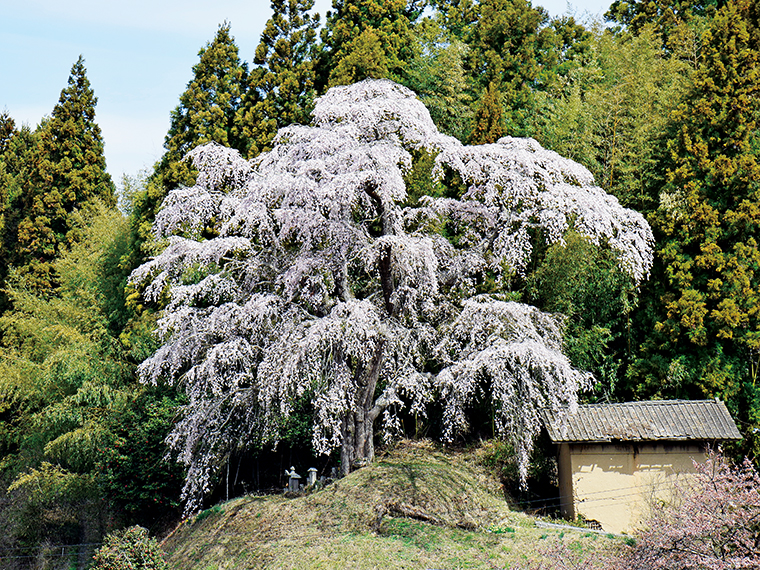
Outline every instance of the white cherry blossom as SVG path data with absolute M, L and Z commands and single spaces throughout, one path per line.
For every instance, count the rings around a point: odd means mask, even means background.
M 514 276 L 524 273 L 537 236 L 549 243 L 560 242 L 570 228 L 619 253 L 621 267 L 638 281 L 646 277 L 652 262 L 652 233 L 644 219 L 595 186 L 589 171 L 528 139 L 503 138 L 495 144 L 470 148 L 438 132 L 425 109 L 410 90 L 386 80 L 368 80 L 354 85 L 334 88 L 316 102 L 313 126 L 293 126 L 280 130 L 272 150 L 249 162 L 233 151 L 211 143 L 193 150 L 189 156 L 199 171 L 196 187 L 175 189 L 165 200 L 153 226 L 158 239 L 167 239 L 166 250 L 134 271 L 130 279 L 148 301 L 165 303 L 157 332 L 163 345 L 138 368 L 142 381 L 178 383 L 189 398 L 183 417 L 167 440 L 188 471 L 184 494 L 188 511 L 200 506 L 217 473 L 232 452 L 252 445 L 278 443 L 279 427 L 300 398 L 310 398 L 314 412 L 313 447 L 322 454 L 340 448 L 344 471 L 360 460 L 371 460 L 376 419 L 387 439 L 399 430 L 398 412 L 405 406 L 422 416 L 433 399 L 443 402 L 445 439 L 467 428 L 467 407 L 480 395 L 494 402 L 496 430 L 515 445 L 523 478 L 538 426 L 538 409 L 573 407 L 590 376 L 574 369 L 562 352 L 562 317 L 477 292 L 486 271 L 505 290 Z M 411 205 L 404 178 L 412 167 L 413 154 L 424 149 L 436 157 L 431 176 L 442 182 L 455 172 L 464 186 L 447 197 L 425 197 Z

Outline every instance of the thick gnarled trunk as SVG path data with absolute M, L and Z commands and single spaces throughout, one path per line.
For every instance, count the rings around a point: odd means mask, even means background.
M 341 469 L 343 476 L 349 473 L 354 469 L 362 466 L 372 461 L 374 457 L 374 422 L 387 405 L 387 401 L 381 396 L 375 401 L 374 396 L 383 360 L 384 341 L 380 341 L 377 346 L 370 365 L 363 370 L 357 371 L 357 389 L 354 406 L 344 417 L 342 426 Z
M 374 457 L 374 423 L 377 418 L 388 405 L 387 401 L 382 395 L 375 401 L 375 393 L 383 359 L 384 341 L 381 340 L 377 345 L 372 359 L 368 366 L 355 372 L 357 389 L 354 405 L 344 418 L 342 426 L 341 469 L 343 475 L 372 461 Z M 390 246 L 386 244 L 379 260 L 379 273 L 385 304 L 385 309 L 389 316 L 394 316 L 396 311 L 392 299 L 395 286 L 392 274 L 392 262 Z M 382 222 L 383 235 L 394 234 L 393 214 L 386 209 L 375 185 L 371 183 L 364 184 L 364 190 L 374 202 Z
M 367 410 L 349 412 L 343 422 L 342 430 L 343 440 L 341 451 L 341 469 L 342 475 L 346 475 L 355 469 L 371 462 L 374 456 L 374 446 L 373 442 L 374 430 L 373 422 L 370 418 Z

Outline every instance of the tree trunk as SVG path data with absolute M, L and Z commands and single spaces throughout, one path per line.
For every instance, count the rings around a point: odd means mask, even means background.
M 352 410 L 348 412 L 343 420 L 342 428 L 341 473 L 346 476 L 353 469 L 366 465 L 374 459 L 374 422 L 383 410 L 388 406 L 388 402 L 382 395 L 376 400 L 374 399 L 379 375 L 383 360 L 383 352 L 385 341 L 381 340 L 377 343 L 373 357 L 368 366 L 356 369 L 356 379 L 357 391 Z M 391 268 L 391 253 L 390 246 L 386 246 L 379 261 L 379 270 L 386 310 L 389 316 L 393 316 L 395 311 L 391 298 L 395 288 Z M 381 218 L 383 235 L 390 235 L 394 233 L 394 221 L 392 212 L 386 209 L 374 183 L 366 183 L 363 189 L 373 201 Z
M 359 377 L 353 410 L 349 411 L 344 418 L 342 426 L 341 471 L 344 476 L 354 469 L 366 465 L 374 459 L 374 422 L 387 405 L 387 401 L 382 396 L 374 401 L 374 396 L 383 359 L 383 351 L 385 342 L 381 340 L 378 344 L 370 364 L 366 369 L 357 371 Z

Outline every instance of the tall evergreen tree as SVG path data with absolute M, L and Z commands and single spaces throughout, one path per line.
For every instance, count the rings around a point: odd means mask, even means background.
M 250 74 L 248 89 L 238 112 L 238 130 L 242 139 L 242 152 L 251 158 L 270 148 L 271 142 L 279 128 L 295 123 L 308 124 L 315 94 L 314 87 L 314 49 L 319 16 L 310 14 L 314 0 L 271 0 L 273 14 L 266 24 L 253 61 L 257 66 Z
M 552 34 L 546 27 L 550 17 L 543 8 L 533 8 L 529 0 L 483 0 L 476 6 L 477 18 L 465 39 L 470 49 L 467 59 L 468 70 L 479 90 L 485 91 L 492 82 L 502 93 L 506 107 L 504 119 L 507 133 L 514 136 L 529 135 L 529 117 L 533 111 L 533 90 L 541 72 L 545 48 L 551 46 Z
M 403 77 L 407 64 L 414 56 L 414 39 L 412 33 L 412 22 L 419 14 L 417 3 L 404 0 L 333 0 L 334 11 L 327 14 L 326 26 L 322 31 L 323 53 L 319 63 L 317 82 L 320 89 L 340 81 L 337 74 L 345 78 L 352 69 L 355 81 L 374 75 L 378 75 L 379 70 L 387 69 L 387 78 L 399 80 Z M 373 74 L 362 77 L 362 69 L 370 70 Z M 359 61 L 370 56 L 374 61 Z M 378 43 L 382 50 L 382 59 L 377 48 Z M 370 28 L 372 34 L 362 34 Z M 342 65 L 341 61 L 346 58 L 350 60 Z
M 614 0 L 604 16 L 607 21 L 617 23 L 626 27 L 632 34 L 639 34 L 646 25 L 653 25 L 658 32 L 666 39 L 672 30 L 696 17 L 712 15 L 716 9 L 726 4 L 728 0 Z
M 199 61 L 193 68 L 193 77 L 180 97 L 179 105 L 172 111 L 170 127 L 164 142 L 165 152 L 141 191 L 136 192 L 132 199 L 133 210 L 130 223 L 131 259 L 125 263 L 137 266 L 147 254 L 146 245 L 152 241 L 150 229 L 159 205 L 170 190 L 181 185 L 193 185 L 196 175 L 193 167 L 183 160 L 186 154 L 197 145 L 212 142 L 227 145 L 242 151 L 246 146 L 244 135 L 240 130 L 238 114 L 248 75 L 247 65 L 240 60 L 236 43 L 230 32 L 230 25 L 226 23 L 220 25 L 214 39 L 199 51 Z
M 534 136 L 548 100 L 555 96 L 555 92 L 573 82 L 572 73 L 590 60 L 593 35 L 571 17 L 563 17 L 550 20 L 547 12 L 542 8 L 532 6 L 530 0 L 433 0 L 434 18 L 424 18 L 415 30 L 415 35 L 420 38 L 433 21 L 450 37 L 439 40 L 437 44 L 422 44 L 407 81 L 414 89 L 419 81 L 419 60 L 426 61 L 431 53 L 445 53 L 451 64 L 452 78 L 460 72 L 456 60 L 461 58 L 463 71 L 469 86 L 459 92 L 465 92 L 470 101 L 482 101 L 492 82 L 501 94 L 502 114 L 502 127 L 505 133 L 516 136 Z M 463 49 L 453 50 L 459 41 Z
M 702 63 L 696 71 L 691 91 L 673 115 L 666 184 L 660 195 L 660 207 L 653 218 L 655 230 L 659 233 L 658 254 L 661 289 L 649 292 L 661 312 L 657 317 L 656 332 L 647 334 L 647 350 L 636 372 L 642 395 L 722 397 L 743 422 L 760 427 L 760 396 L 755 385 L 760 375 L 760 145 L 757 120 L 760 115 L 760 47 L 759 6 L 752 0 L 735 0 L 717 12 L 703 38 Z M 760 447 L 756 435 L 748 434 L 743 445 L 754 454 Z
M 444 28 L 449 31 L 460 40 L 465 41 L 471 32 L 473 26 L 477 23 L 478 17 L 478 4 L 477 0 L 429 0 L 430 5 L 434 7 L 437 15 L 441 20 Z
M 391 75 L 388 66 L 388 62 L 380 39 L 373 29 L 367 28 L 351 41 L 344 51 L 344 54 L 330 74 L 329 86 L 344 85 L 349 85 L 368 78 L 376 79 L 385 78 Z
M 414 28 L 418 44 L 415 57 L 408 67 L 404 84 L 413 90 L 428 109 L 434 122 L 440 131 L 455 137 L 464 142 L 471 128 L 472 112 L 471 106 L 472 100 L 471 88 L 464 67 L 464 57 L 468 49 L 463 41 L 445 27 L 445 18 L 440 12 L 432 18 L 425 18 Z
M 14 193 L 11 188 L 15 178 L 14 160 L 18 158 L 17 152 L 7 152 L 18 134 L 15 126 L 15 122 L 6 110 L 0 116 L 0 243 L 3 247 L 0 253 L 0 281 L 9 264 L 8 253 L 9 249 L 16 241 L 15 236 L 12 242 L 8 242 L 5 238 L 6 230 L 6 218 L 13 215 L 14 208 L 13 203 Z
M 668 319 L 663 325 L 674 338 L 684 338 L 697 345 L 704 345 L 717 339 L 734 339 L 760 348 L 760 298 L 754 294 L 760 287 L 756 270 L 759 259 L 757 251 L 760 228 L 760 149 L 757 132 L 760 88 L 760 39 L 749 18 L 749 0 L 738 0 L 719 12 L 704 39 L 704 65 L 697 71 L 693 91 L 675 114 L 674 137 L 670 143 L 673 158 L 669 171 L 669 181 L 661 200 L 659 226 L 665 237 L 660 246 L 672 291 L 667 297 Z
M 66 88 L 62 90 L 58 104 L 54 107 L 51 117 L 40 126 L 36 135 L 37 141 L 36 155 L 29 191 L 27 209 L 18 225 L 18 245 L 22 272 L 30 276 L 30 284 L 43 288 L 50 287 L 52 280 L 49 263 L 58 255 L 62 246 L 76 241 L 77 237 L 71 222 L 71 214 L 76 209 L 85 207 L 92 201 L 98 199 L 110 205 L 115 204 L 114 187 L 106 168 L 103 142 L 100 129 L 95 122 L 95 108 L 97 100 L 87 78 L 83 59 L 81 55 L 72 68 Z
M 496 82 L 491 82 L 486 90 L 485 90 L 475 114 L 473 122 L 473 129 L 469 140 L 469 144 L 477 145 L 495 142 L 504 135 L 503 114 L 503 109 L 501 101 L 501 94 L 496 86 Z
M 551 20 L 548 30 L 546 53 L 543 57 L 544 66 L 539 76 L 538 84 L 545 89 L 555 88 L 559 78 L 564 78 L 563 83 L 570 82 L 572 72 L 590 61 L 592 55 L 593 33 L 571 16 L 562 16 Z
M 0 112 L 0 161 L 8 146 L 8 144 L 11 138 L 16 131 L 15 122 L 7 111 Z
M 17 156 L 13 153 L 5 154 L 17 133 L 14 121 L 6 110 L 0 116 L 0 316 L 7 307 L 7 297 L 2 291 L 2 285 L 5 280 L 10 263 L 10 253 L 14 251 L 14 246 L 16 242 L 15 229 L 17 223 L 14 219 L 14 213 L 19 211 L 13 205 L 15 194 L 11 186 L 15 182 L 13 173 L 9 171 L 8 161 L 12 161 Z M 6 238 L 8 233 L 13 235 L 12 239 Z
M 18 226 L 23 217 L 29 210 L 35 164 L 38 157 L 36 135 L 27 125 L 23 125 L 19 130 L 12 133 L 5 141 L 6 150 L 0 156 L 0 315 L 10 306 L 3 286 L 9 270 L 22 264 L 22 260 L 18 237 Z
M 167 191 L 182 184 L 193 184 L 194 175 L 190 167 L 182 160 L 187 152 L 199 144 L 214 142 L 239 149 L 244 146 L 235 120 L 247 79 L 247 66 L 239 58 L 237 45 L 230 33 L 230 25 L 226 22 L 219 27 L 214 39 L 198 52 L 200 60 L 193 68 L 193 78 L 180 98 L 180 104 L 171 112 L 171 124 L 164 143 L 166 151 L 157 169 L 162 179 L 162 184 Z

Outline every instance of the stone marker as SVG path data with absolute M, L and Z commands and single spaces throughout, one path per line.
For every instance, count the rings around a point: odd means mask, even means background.
M 294 466 L 291 466 L 290 471 L 286 470 L 285 475 L 289 477 L 288 490 L 290 492 L 295 493 L 299 492 L 300 488 L 300 484 L 299 483 L 302 477 L 296 473 Z

